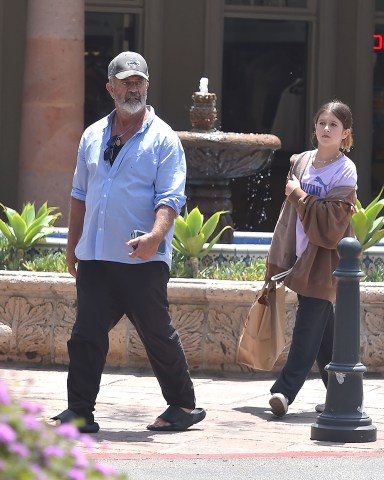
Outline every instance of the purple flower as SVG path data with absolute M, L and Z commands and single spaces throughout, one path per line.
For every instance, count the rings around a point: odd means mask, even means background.
M 86 477 L 84 472 L 83 471 L 76 468 L 74 468 L 70 470 L 67 475 L 69 480 L 86 480 Z
M 43 411 L 43 407 L 41 405 L 24 400 L 22 400 L 19 402 L 21 407 L 27 412 L 33 414 L 37 414 L 42 412 Z
M 40 423 L 36 418 L 31 415 L 27 414 L 22 417 L 23 424 L 30 430 L 40 430 Z
M 13 453 L 20 456 L 20 457 L 24 458 L 28 457 L 29 453 L 29 452 L 28 448 L 24 445 L 20 443 L 14 443 L 9 446 L 9 452 Z
M 50 445 L 52 446 L 48 446 L 44 447 L 43 452 L 43 454 L 47 457 L 55 457 L 62 458 L 64 455 L 63 449 L 62 448 L 55 445 Z
M 96 444 L 96 443 L 89 435 L 85 434 L 79 437 L 79 441 L 83 444 L 85 448 L 90 449 L 91 449 L 95 448 Z
M 35 480 L 48 480 L 48 478 L 44 472 L 42 471 L 40 466 L 35 464 L 30 464 L 29 468 L 34 475 Z
M 96 462 L 94 465 L 94 469 L 105 475 L 110 475 L 115 474 L 118 472 L 112 467 L 104 464 L 98 463 Z
M 79 448 L 75 447 L 73 447 L 70 452 L 72 455 L 74 459 L 74 463 L 76 467 L 85 467 L 88 465 L 88 461 L 81 450 Z
M 0 443 L 4 443 L 5 444 L 10 443 L 15 441 L 17 437 L 16 433 L 9 425 L 5 424 L 0 424 Z
M 57 433 L 62 436 L 71 439 L 76 439 L 79 437 L 79 433 L 77 429 L 74 425 L 68 423 L 64 423 L 55 428 L 57 432 Z
M 7 387 L 3 382 L 0 382 L 0 404 L 8 405 L 10 404 L 10 400 Z

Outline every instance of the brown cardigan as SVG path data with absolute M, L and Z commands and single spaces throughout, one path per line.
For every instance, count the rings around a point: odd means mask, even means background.
M 356 188 L 348 187 L 336 187 L 329 192 L 326 197 L 322 199 L 308 194 L 299 188 L 295 189 L 287 198 L 283 204 L 274 232 L 267 260 L 266 280 L 277 274 L 293 267 L 292 271 L 285 278 L 284 282 L 287 287 L 299 294 L 306 296 L 328 300 L 334 302 L 336 295 L 336 281 L 332 274 L 338 265 L 339 259 L 336 248 L 341 239 L 347 236 L 354 236 L 350 222 L 356 200 Z M 305 232 L 309 239 L 308 246 L 301 257 L 296 262 L 296 223 L 297 213 L 300 217 Z M 310 159 L 310 153 L 306 151 L 303 155 L 291 157 L 292 164 L 289 176 L 293 174 L 300 180 Z

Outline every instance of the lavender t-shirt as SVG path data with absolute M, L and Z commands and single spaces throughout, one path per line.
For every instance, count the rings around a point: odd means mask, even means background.
M 311 157 L 308 163 L 301 180 L 301 187 L 306 193 L 323 199 L 334 187 L 345 186 L 354 187 L 357 183 L 357 174 L 355 164 L 348 157 L 344 155 L 335 162 L 320 168 L 314 168 L 313 163 L 315 158 L 316 150 L 311 152 Z M 308 246 L 308 238 L 305 233 L 301 220 L 297 215 L 296 230 L 296 254 L 299 259 Z

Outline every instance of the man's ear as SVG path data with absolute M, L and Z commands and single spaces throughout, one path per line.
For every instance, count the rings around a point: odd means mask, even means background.
M 113 85 L 109 82 L 107 83 L 106 84 L 106 88 L 109 93 L 114 100 L 114 98 Z

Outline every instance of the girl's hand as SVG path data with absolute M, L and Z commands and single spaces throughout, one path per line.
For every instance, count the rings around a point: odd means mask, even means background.
M 300 182 L 295 175 L 292 175 L 292 177 L 289 181 L 288 179 L 285 190 L 285 195 L 288 196 L 297 188 L 300 188 Z

